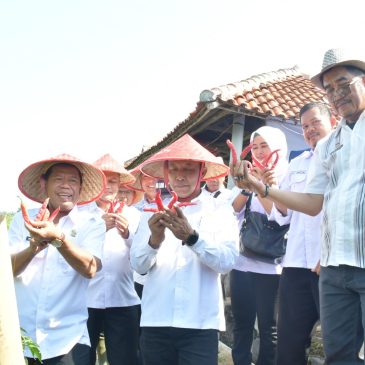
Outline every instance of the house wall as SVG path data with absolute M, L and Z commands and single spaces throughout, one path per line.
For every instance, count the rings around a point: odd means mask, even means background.
M 271 118 L 266 118 L 266 126 L 271 126 L 280 129 L 286 136 L 288 147 L 288 158 L 291 151 L 295 151 L 308 149 L 308 146 L 305 141 L 303 137 L 301 125 L 290 122 L 276 120 Z

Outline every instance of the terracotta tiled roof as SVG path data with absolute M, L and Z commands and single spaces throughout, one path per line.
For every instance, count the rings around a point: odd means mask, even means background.
M 204 90 L 200 95 L 200 101 L 205 103 L 217 101 L 225 104 L 229 104 L 242 107 L 246 110 L 252 112 L 256 115 L 265 117 L 269 115 L 282 117 L 286 119 L 299 119 L 299 112 L 301 107 L 310 102 L 323 102 L 325 95 L 323 91 L 318 88 L 304 75 L 299 71 L 298 67 L 296 67 L 256 75 L 244 80 L 218 87 L 208 90 Z
M 180 123 L 159 142 L 135 158 L 130 160 L 125 164 L 129 168 L 133 168 L 164 147 L 175 141 L 185 133 L 189 133 L 191 129 L 199 124 L 204 123 L 209 117 L 209 112 L 215 109 L 222 108 L 226 109 L 228 114 L 231 107 L 233 113 L 238 111 L 233 109 L 239 108 L 239 113 L 252 115 L 264 119 L 269 116 L 272 116 L 284 119 L 289 119 L 299 122 L 299 112 L 301 107 L 306 104 L 312 102 L 326 102 L 325 96 L 324 92 L 313 84 L 308 77 L 300 72 L 297 66 L 295 67 L 256 75 L 244 80 L 207 90 L 202 91 L 200 95 L 200 99 L 195 108 L 184 121 Z

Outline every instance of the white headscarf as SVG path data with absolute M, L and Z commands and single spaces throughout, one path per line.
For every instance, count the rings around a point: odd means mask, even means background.
M 258 129 L 251 134 L 250 139 L 250 143 L 252 143 L 255 137 L 259 135 L 263 138 L 268 145 L 272 153 L 275 150 L 279 149 L 279 160 L 275 168 L 276 174 L 279 179 L 285 174 L 288 166 L 287 155 L 287 143 L 285 135 L 280 129 L 268 126 L 263 126 Z

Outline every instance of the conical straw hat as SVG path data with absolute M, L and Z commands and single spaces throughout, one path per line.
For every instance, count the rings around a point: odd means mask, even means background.
M 18 186 L 20 190 L 25 196 L 34 201 L 42 203 L 47 197 L 45 192 L 41 187 L 41 176 L 45 174 L 48 169 L 55 164 L 62 163 L 73 165 L 79 170 L 82 176 L 82 185 L 80 197 L 76 205 L 82 205 L 97 200 L 102 194 L 105 188 L 105 176 L 101 170 L 92 165 L 79 160 L 75 157 L 67 154 L 64 154 L 45 160 L 40 161 L 32 164 L 23 170 L 19 176 L 18 181 Z
M 141 171 L 147 175 L 154 177 L 158 179 L 164 180 L 164 161 L 179 161 L 186 160 L 199 162 L 203 162 L 208 171 L 206 173 L 201 180 L 207 180 L 216 178 L 226 176 L 229 170 L 229 167 L 220 162 L 214 155 L 202 146 L 189 135 L 186 134 L 168 146 L 162 149 L 140 165 Z
M 135 180 L 135 177 L 133 176 L 118 162 L 109 154 L 105 154 L 92 164 L 95 166 L 105 172 L 109 172 L 118 173 L 120 177 L 120 184 L 133 184 Z

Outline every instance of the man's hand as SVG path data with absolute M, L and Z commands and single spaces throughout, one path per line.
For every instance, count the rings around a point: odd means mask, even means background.
M 252 168 L 251 164 L 247 161 L 240 161 L 242 162 L 230 166 L 231 171 L 231 175 L 234 179 L 235 185 L 241 189 L 243 189 L 256 192 L 260 195 L 262 195 L 265 189 L 265 185 L 260 181 L 261 176 L 259 176 L 259 172 L 254 168 L 250 173 L 250 167 Z
M 183 241 L 187 240 L 190 235 L 193 234 L 194 230 L 190 225 L 187 219 L 184 215 L 182 209 L 178 207 L 174 207 L 174 209 L 167 209 L 164 215 L 161 220 L 161 222 L 166 228 L 170 229 L 176 238 Z
M 127 239 L 129 236 L 129 223 L 126 217 L 125 217 L 121 214 L 115 214 L 115 224 L 118 230 L 118 231 L 124 239 Z
M 106 227 L 106 231 L 108 231 L 113 228 L 116 227 L 116 214 L 112 213 L 106 213 L 102 215 L 102 218 L 105 222 Z
M 151 247 L 156 249 L 160 247 L 165 238 L 165 226 L 162 222 L 162 219 L 165 213 L 166 212 L 157 212 L 151 216 L 148 222 L 151 233 L 151 238 L 150 236 L 149 244 Z
M 62 233 L 59 228 L 56 227 L 53 222 L 47 221 L 39 221 L 36 226 L 30 225 L 32 224 L 25 223 L 25 225 L 30 234 L 30 238 L 29 242 L 33 249 L 41 251 L 51 242 L 56 239 L 62 238 Z
M 317 273 L 317 275 L 320 275 L 320 262 L 319 260 L 315 267 L 311 269 L 311 271 Z

